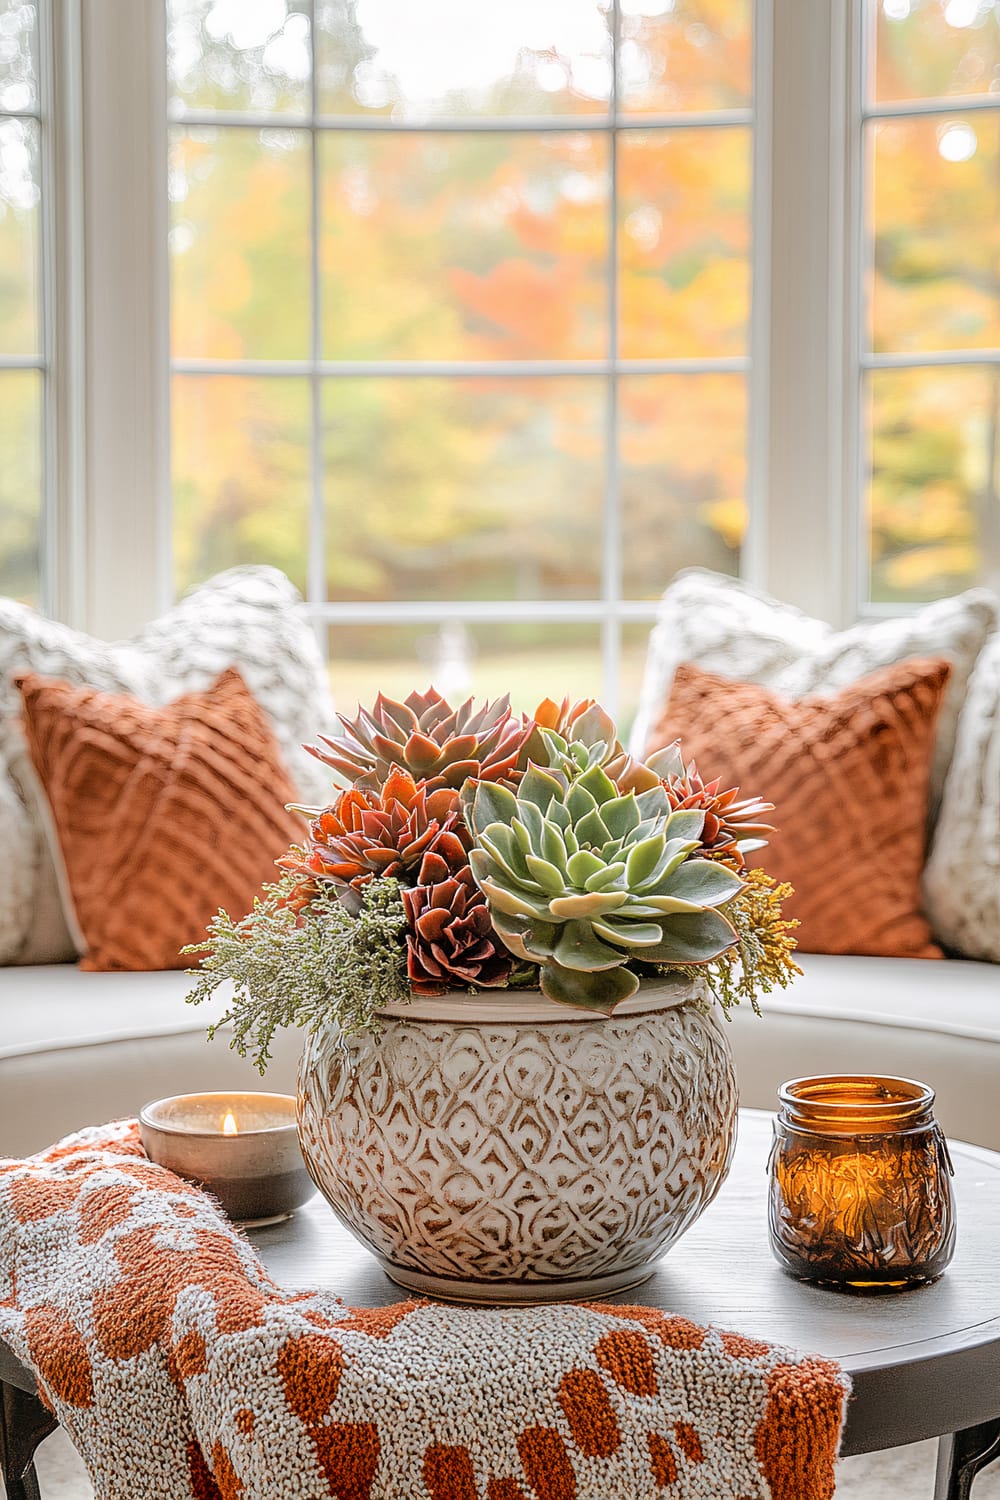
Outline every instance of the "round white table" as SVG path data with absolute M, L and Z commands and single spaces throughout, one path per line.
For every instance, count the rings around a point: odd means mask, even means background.
M 937 1436 L 941 1438 L 935 1500 L 967 1500 L 975 1474 L 1000 1452 L 1000 1154 L 953 1142 L 959 1238 L 953 1263 L 939 1283 L 901 1293 L 861 1297 L 812 1287 L 788 1276 L 773 1259 L 766 1238 L 767 1159 L 771 1137 L 770 1115 L 743 1111 L 733 1167 L 715 1202 L 663 1259 L 649 1282 L 607 1301 L 648 1305 L 755 1337 L 838 1359 L 853 1379 L 842 1452 L 869 1452 Z M 272 1276 L 284 1287 L 335 1291 L 350 1305 L 371 1307 L 397 1301 L 404 1295 L 318 1196 L 285 1223 L 252 1231 L 250 1236 Z M 37 1500 L 32 1454 L 54 1422 L 35 1396 L 32 1374 L 0 1343 L 0 1463 L 10 1500 Z

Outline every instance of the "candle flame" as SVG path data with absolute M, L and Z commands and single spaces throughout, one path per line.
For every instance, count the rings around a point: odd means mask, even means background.
M 230 1136 L 238 1134 L 238 1124 L 233 1112 L 229 1109 L 224 1118 L 222 1128 L 225 1135 Z

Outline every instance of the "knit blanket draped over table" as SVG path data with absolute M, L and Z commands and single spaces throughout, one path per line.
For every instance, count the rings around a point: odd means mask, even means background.
M 132 1121 L 82 1132 L 25 1161 L 0 1160 L 0 1336 L 36 1376 L 38 1388 L 81 1452 L 100 1500 L 539 1500 L 830 1500 L 848 1384 L 838 1365 L 641 1307 L 560 1305 L 524 1310 L 475 1310 L 410 1301 L 379 1309 L 352 1309 L 330 1292 L 284 1291 L 267 1275 L 250 1243 L 227 1222 L 208 1195 L 147 1160 Z

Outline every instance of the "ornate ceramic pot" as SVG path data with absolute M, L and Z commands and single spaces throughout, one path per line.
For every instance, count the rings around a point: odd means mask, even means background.
M 658 1256 L 704 1211 L 725 1178 L 735 1141 L 737 1093 L 730 1048 L 700 985 L 678 980 L 646 984 L 610 1018 L 556 1005 L 531 992 L 457 993 L 386 1009 L 381 1041 L 324 1034 L 307 1039 L 300 1069 L 298 1121 L 303 1155 L 314 1181 L 339 1218 L 372 1250 L 391 1278 L 411 1291 L 465 1301 L 513 1304 L 605 1295 L 639 1284 L 651 1274 Z

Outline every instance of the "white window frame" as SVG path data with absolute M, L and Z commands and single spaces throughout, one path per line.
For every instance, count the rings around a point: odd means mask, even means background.
M 743 577 L 814 614 L 843 626 L 860 613 L 859 340 L 861 0 L 756 0 L 752 358 L 748 481 L 751 521 L 743 552 Z M 63 101 L 77 92 L 81 129 L 58 160 L 71 229 L 74 208 L 80 234 L 61 258 L 60 305 L 85 311 L 60 319 L 56 355 L 72 370 L 73 335 L 80 346 L 74 378 L 64 378 L 79 425 L 60 492 L 61 558 L 51 602 L 53 611 L 100 635 L 126 635 L 158 612 L 171 598 L 170 557 L 168 268 L 167 263 L 165 24 L 162 0 L 50 0 L 56 19 L 56 72 Z M 652 618 L 655 605 L 617 603 L 617 619 Z M 467 621 L 491 617 L 489 607 L 461 604 L 455 612 Z M 561 606 L 528 605 L 524 616 L 553 619 Z M 339 618 L 343 605 L 323 605 L 323 619 Z M 82 172 L 82 207 L 69 183 Z M 604 618 L 608 600 L 585 606 Z M 354 606 L 351 618 L 362 618 L 369 606 Z M 388 618 L 372 605 L 369 618 Z

